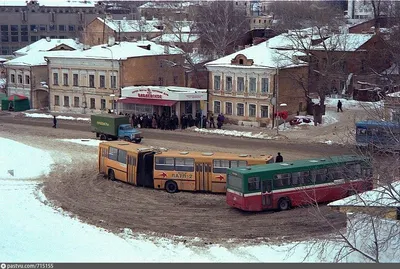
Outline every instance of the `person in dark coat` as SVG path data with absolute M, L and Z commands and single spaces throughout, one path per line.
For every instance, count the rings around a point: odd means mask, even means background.
M 276 162 L 275 160 L 276 163 L 283 162 L 283 157 L 279 151 L 278 154 L 276 157 Z
M 53 126 L 51 127 L 56 128 L 57 128 L 57 121 L 56 116 L 53 116 Z
M 340 109 L 341 112 L 343 112 L 342 107 L 342 103 L 339 99 L 338 101 L 337 106 L 337 111 L 338 113 Z
M 215 125 L 214 118 L 213 114 L 211 114 L 209 120 L 209 128 L 215 128 Z

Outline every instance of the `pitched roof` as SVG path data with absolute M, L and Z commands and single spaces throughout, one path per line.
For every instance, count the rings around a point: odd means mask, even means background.
M 200 38 L 200 36 L 199 35 L 189 34 L 165 34 L 161 35 L 152 39 L 151 40 L 151 41 L 156 42 L 165 42 L 184 43 L 190 43 L 194 42 Z
M 175 1 L 177 2 L 171 1 L 167 3 L 163 2 L 159 3 L 156 1 L 150 1 L 152 2 L 148 2 L 138 7 L 139 9 L 143 8 L 166 9 L 178 9 L 183 7 L 187 7 L 191 5 L 193 5 L 193 3 L 189 2 L 181 2 Z
M 257 45 L 252 46 L 216 60 L 205 64 L 206 67 L 217 66 L 225 66 L 245 68 L 285 68 L 301 66 L 308 64 L 304 61 L 298 60 L 293 61 L 293 57 L 303 55 L 303 53 L 295 50 L 279 50 L 274 48 L 276 44 L 279 44 L 279 42 L 282 38 L 281 36 L 277 36 Z M 230 61 L 240 54 L 244 55 L 248 59 L 253 59 L 253 65 L 249 66 L 237 65 L 232 65 Z
M 37 51 L 34 53 L 30 53 L 13 59 L 5 62 L 4 64 L 6 67 L 11 66 L 36 66 L 47 65 L 47 64 L 44 58 L 49 52 L 45 51 Z
M 328 50 L 339 51 L 345 51 L 349 52 L 358 50 L 361 46 L 371 39 L 375 34 L 365 34 L 349 33 L 344 34 L 337 34 L 333 35 L 324 41 L 312 47 L 313 50 L 325 50 L 323 43 Z
M 145 33 L 153 32 L 160 33 L 163 31 L 155 27 L 157 26 L 161 26 L 163 24 L 158 20 L 157 19 L 151 20 L 130 20 L 124 19 L 120 20 L 110 19 L 105 19 L 98 17 L 97 19 L 104 23 L 110 28 L 114 31 L 119 32 L 125 33 L 136 32 L 141 32 Z
M 93 7 L 96 5 L 96 1 L 84 0 L 35 0 L 38 2 L 39 6 L 60 7 Z M 28 1 L 24 0 L 0 0 L 0 6 L 27 6 Z
M 48 51 L 57 47 L 63 44 L 74 49 L 78 49 L 82 47 L 81 43 L 77 42 L 73 39 L 49 39 L 43 38 L 33 43 L 14 52 L 17 55 L 25 55 L 29 53 L 35 53 L 41 51 Z
M 363 193 L 350 196 L 343 199 L 332 202 L 328 204 L 328 206 L 337 207 L 337 206 L 366 207 L 400 207 L 400 180 L 392 183 L 385 186 L 380 187 L 370 191 L 367 191 Z

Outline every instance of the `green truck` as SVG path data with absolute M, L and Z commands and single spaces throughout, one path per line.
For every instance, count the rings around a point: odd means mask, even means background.
M 131 142 L 140 143 L 142 139 L 141 132 L 137 129 L 132 127 L 127 116 L 122 115 L 108 114 L 99 114 L 97 115 L 91 115 L 91 130 L 96 133 L 96 137 L 102 140 L 115 140 L 122 139 Z

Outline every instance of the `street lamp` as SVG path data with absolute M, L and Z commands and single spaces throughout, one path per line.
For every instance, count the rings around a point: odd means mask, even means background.
M 115 107 L 115 103 L 114 99 L 115 95 L 115 89 L 116 85 L 112 85 L 117 83 L 112 83 L 117 81 L 115 80 L 114 79 L 114 64 L 113 59 L 114 61 L 113 52 L 109 47 L 105 46 L 101 46 L 101 48 L 109 50 L 111 54 L 111 72 L 110 87 L 112 88 L 113 94 L 109 96 L 112 97 L 113 97 L 112 108 L 113 112 L 114 112 L 116 108 Z

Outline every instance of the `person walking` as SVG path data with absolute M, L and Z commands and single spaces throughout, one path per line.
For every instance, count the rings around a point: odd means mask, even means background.
M 51 127 L 56 128 L 57 128 L 57 119 L 55 115 L 53 117 L 53 126 Z
M 342 107 L 342 103 L 339 99 L 337 105 L 337 111 L 338 113 L 340 109 L 340 112 L 343 112 Z
M 283 157 L 279 151 L 278 154 L 276 157 L 276 161 L 274 162 L 278 163 L 283 162 Z

